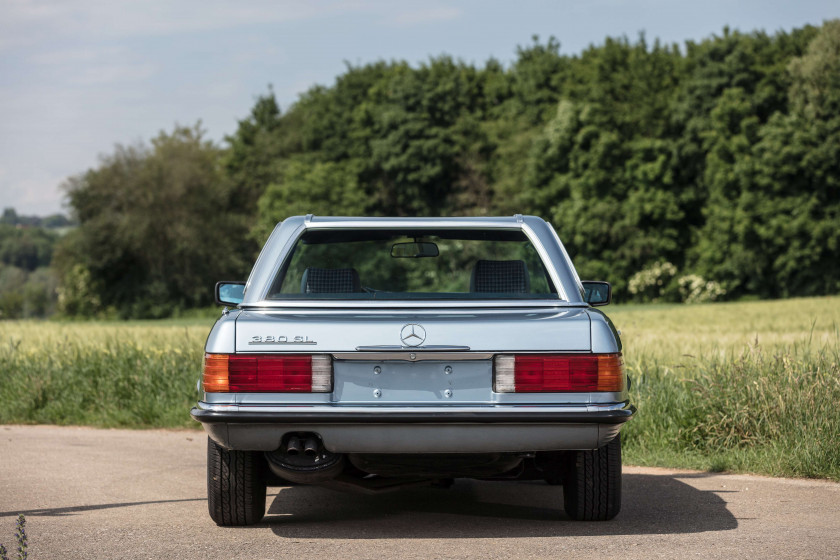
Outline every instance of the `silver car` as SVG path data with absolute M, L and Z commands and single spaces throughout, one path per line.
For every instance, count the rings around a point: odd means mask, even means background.
M 200 401 L 191 414 L 208 432 L 208 492 L 210 517 L 220 526 L 258 523 L 265 514 L 266 485 L 313 484 L 374 493 L 424 483 L 445 487 L 458 477 L 497 480 L 543 480 L 552 485 L 562 484 L 565 513 L 576 520 L 607 520 L 619 513 L 621 489 L 621 427 L 636 411 L 629 403 L 619 336 L 608 317 L 595 308 L 612 300 L 608 282 L 581 282 L 560 239 L 550 225 L 538 217 L 518 215 L 506 218 L 369 218 L 306 216 L 288 218 L 274 229 L 246 282 L 218 282 L 216 302 L 227 306 L 207 339 Z

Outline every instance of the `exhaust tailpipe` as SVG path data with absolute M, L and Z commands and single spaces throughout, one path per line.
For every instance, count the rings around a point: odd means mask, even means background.
M 303 451 L 301 447 L 300 439 L 296 436 L 291 436 L 288 441 L 286 452 L 287 455 L 294 456 L 299 455 Z
M 306 439 L 304 446 L 304 453 L 306 456 L 313 457 L 317 455 L 319 451 L 319 440 L 313 437 L 310 437 Z

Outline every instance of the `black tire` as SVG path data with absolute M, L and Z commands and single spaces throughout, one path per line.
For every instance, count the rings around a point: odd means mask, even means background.
M 258 523 L 263 517 L 265 512 L 266 492 L 265 460 L 260 452 L 226 450 L 208 437 L 207 461 L 208 507 L 211 518 L 220 526 L 242 526 Z
M 619 512 L 621 505 L 621 481 L 622 471 L 620 434 L 608 444 L 596 450 L 571 452 L 569 455 L 563 491 L 565 512 L 574 520 L 589 521 L 601 521 L 613 519 Z

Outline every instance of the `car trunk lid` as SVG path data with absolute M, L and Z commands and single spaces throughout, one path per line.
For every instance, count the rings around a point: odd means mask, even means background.
M 575 352 L 591 350 L 589 319 L 584 308 L 566 308 L 548 309 L 441 310 L 436 312 L 401 311 L 397 310 L 380 312 L 319 310 L 262 311 L 246 310 L 239 315 L 236 326 L 236 352 L 270 353 L 274 352 L 325 353 L 367 351 L 418 351 L 467 350 L 475 352 L 548 351 L 557 352 L 564 351 Z

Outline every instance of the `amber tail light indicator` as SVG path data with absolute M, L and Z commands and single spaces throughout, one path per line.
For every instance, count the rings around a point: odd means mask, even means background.
M 502 393 L 576 392 L 622 392 L 625 379 L 622 356 L 619 352 L 609 354 L 513 354 L 497 355 L 494 360 L 494 391 Z
M 332 361 L 330 355 L 318 354 L 313 355 L 303 354 L 274 355 L 258 354 L 205 354 L 203 380 L 205 392 L 286 392 L 303 393 L 332 391 Z
M 229 359 L 229 355 L 225 354 L 205 354 L 203 376 L 203 384 L 205 392 L 229 392 L 229 374 L 228 369 Z

